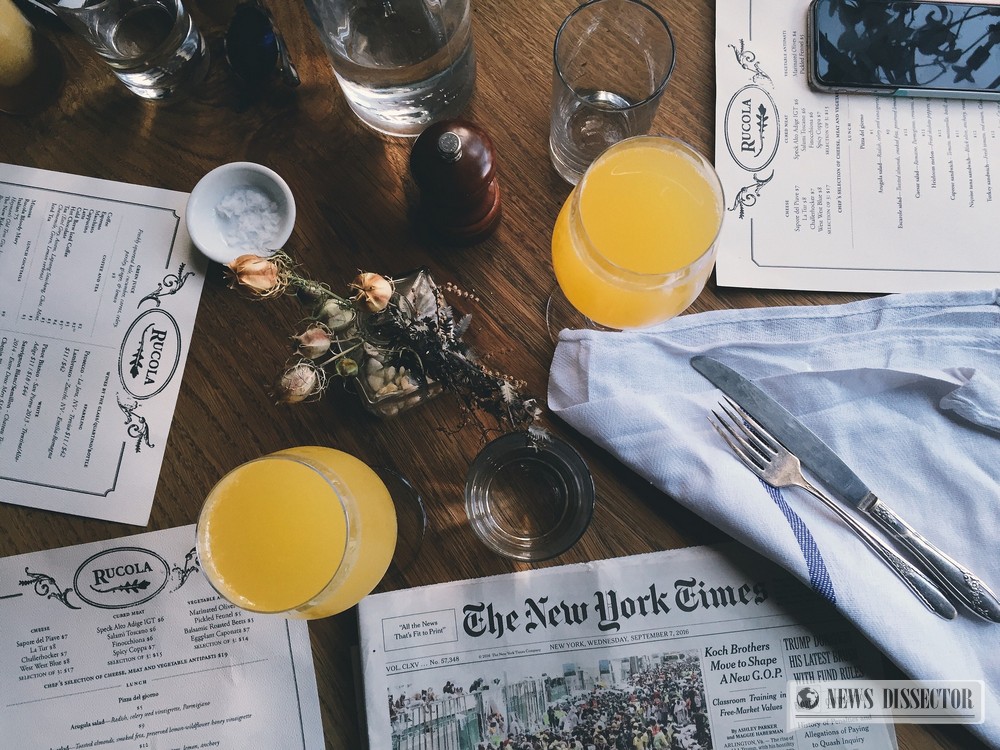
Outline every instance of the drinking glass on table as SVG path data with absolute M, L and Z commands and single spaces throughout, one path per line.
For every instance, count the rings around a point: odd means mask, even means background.
M 397 540 L 397 517 L 393 497 L 380 475 L 354 456 L 332 448 L 305 446 L 279 451 L 239 466 L 224 476 L 208 494 L 197 524 L 197 548 L 201 567 L 217 592 L 242 609 L 302 619 L 313 619 L 333 615 L 354 606 L 378 584 L 392 562 Z
M 18 9 L 12 0 L 0 0 L 0 111 L 12 114 L 32 114 L 41 110 L 50 103 L 58 94 L 64 78 L 64 67 L 61 55 L 52 43 L 37 31 Z
M 655 10 L 639 0 L 594 0 L 580 6 L 565 19 L 557 33 L 554 48 L 554 68 L 549 147 L 552 163 L 559 174 L 570 183 L 576 184 L 589 164 L 607 147 L 620 140 L 648 132 L 674 65 L 675 51 L 671 31 L 665 19 Z
M 209 53 L 205 39 L 195 25 L 181 0 L 45 0 L 47 5 L 72 29 L 87 41 L 128 89 L 142 98 L 153 100 L 170 100 L 188 95 L 204 78 L 209 66 Z
M 373 129 L 390 135 L 416 137 L 431 123 L 456 117 L 464 110 L 473 93 L 476 71 L 469 0 L 306 0 L 307 7 L 320 32 L 334 71 L 348 104 L 361 121 Z
M 620 141 L 606 150 L 592 163 L 561 209 L 552 234 L 552 262 L 558 285 L 549 300 L 546 315 L 550 334 L 554 339 L 563 327 L 602 327 L 614 329 L 642 328 L 665 321 L 684 311 L 701 292 L 712 269 L 725 207 L 721 183 L 711 163 L 688 144 L 666 136 L 640 136 Z M 574 309 L 580 313 L 572 320 Z

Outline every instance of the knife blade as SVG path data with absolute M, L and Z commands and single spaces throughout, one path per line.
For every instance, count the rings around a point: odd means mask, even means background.
M 699 355 L 691 359 L 692 366 L 764 426 L 820 480 L 845 501 L 861 511 L 915 557 L 926 572 L 954 598 L 979 617 L 994 622 L 1000 622 L 1000 602 L 986 584 L 966 567 L 945 554 L 921 535 L 893 511 L 870 490 L 865 482 L 818 437 L 796 417 L 753 383 L 728 366 L 710 357 Z

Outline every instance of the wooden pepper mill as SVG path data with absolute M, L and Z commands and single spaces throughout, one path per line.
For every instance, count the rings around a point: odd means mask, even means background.
M 496 176 L 495 151 L 491 140 L 485 131 L 470 121 L 454 119 L 433 124 L 424 130 L 414 143 L 409 160 L 411 174 L 420 191 L 420 214 L 431 230 L 449 244 L 470 245 L 481 241 L 494 231 L 501 218 L 500 190 Z

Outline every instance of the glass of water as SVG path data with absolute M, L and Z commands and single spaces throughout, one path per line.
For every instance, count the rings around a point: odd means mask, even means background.
M 367 126 L 389 135 L 415 137 L 430 123 L 459 116 L 465 108 L 473 94 L 476 70 L 469 0 L 306 0 L 307 7 L 320 32 L 342 91 L 351 109 Z
M 551 160 L 557 172 L 570 183 L 576 184 L 592 161 L 607 147 L 621 140 L 648 132 L 674 65 L 675 50 L 671 31 L 665 19 L 655 10 L 639 0 L 593 0 L 580 6 L 565 19 L 557 33 L 554 49 L 554 75 L 549 145 Z
M 140 97 L 151 100 L 170 100 L 188 95 L 204 78 L 209 66 L 209 54 L 206 42 L 180 0 L 53 0 L 47 4 L 72 29 L 86 39 L 127 88 Z

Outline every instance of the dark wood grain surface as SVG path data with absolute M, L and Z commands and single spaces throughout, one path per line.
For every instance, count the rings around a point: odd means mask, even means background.
M 383 137 L 360 126 L 344 103 L 319 38 L 300 0 L 271 3 L 301 76 L 302 87 L 289 91 L 276 82 L 251 101 L 237 89 L 222 57 L 221 39 L 233 2 L 188 1 L 193 14 L 210 39 L 213 61 L 209 78 L 191 99 L 168 106 L 150 105 L 130 95 L 85 45 L 67 32 L 42 25 L 64 54 L 70 75 L 57 102 L 30 119 L 0 115 L 0 161 L 188 192 L 205 172 L 227 161 L 250 160 L 269 166 L 285 177 L 295 195 L 299 217 L 287 248 L 310 274 L 339 288 L 361 268 L 394 275 L 426 264 L 440 282 L 451 281 L 479 296 L 473 324 L 476 349 L 488 356 L 494 367 L 526 380 L 530 391 L 543 399 L 553 347 L 544 326 L 544 303 L 552 282 L 548 242 L 557 212 L 570 190 L 550 166 L 547 149 L 553 42 L 559 22 L 574 6 L 573 0 L 473 0 L 473 27 L 478 59 L 477 91 L 466 116 L 487 129 L 497 149 L 504 218 L 496 234 L 472 248 L 452 249 L 424 238 L 411 221 L 415 192 L 406 172 L 411 141 Z M 383 580 L 380 591 L 530 568 L 492 554 L 475 539 L 464 518 L 463 483 L 470 462 L 483 444 L 478 429 L 455 430 L 462 418 L 456 402 L 442 397 L 387 422 L 366 414 L 352 394 L 335 389 L 321 402 L 280 409 L 273 404 L 268 389 L 284 360 L 300 310 L 291 298 L 257 305 L 227 289 L 215 265 L 205 288 L 147 531 L 194 522 L 204 494 L 224 472 L 243 461 L 291 445 L 315 443 L 335 446 L 406 475 L 426 499 L 429 532 L 416 564 Z M 578 545 L 545 566 L 721 541 L 722 534 L 558 422 L 546 417 L 546 424 L 581 450 L 594 473 L 599 501 L 592 524 Z M 673 27 L 678 60 L 652 130 L 681 137 L 709 155 L 713 155 L 715 4 L 706 0 L 653 0 Z M 358 715 L 349 651 L 358 638 L 354 611 L 310 624 L 327 748 L 361 748 L 365 731 Z M 144 529 L 1 504 L 0 554 L 9 555 L 133 534 Z M 858 296 L 716 288 L 714 278 L 690 311 L 846 302 Z M 899 746 L 913 750 L 980 747 L 964 729 L 901 726 Z

